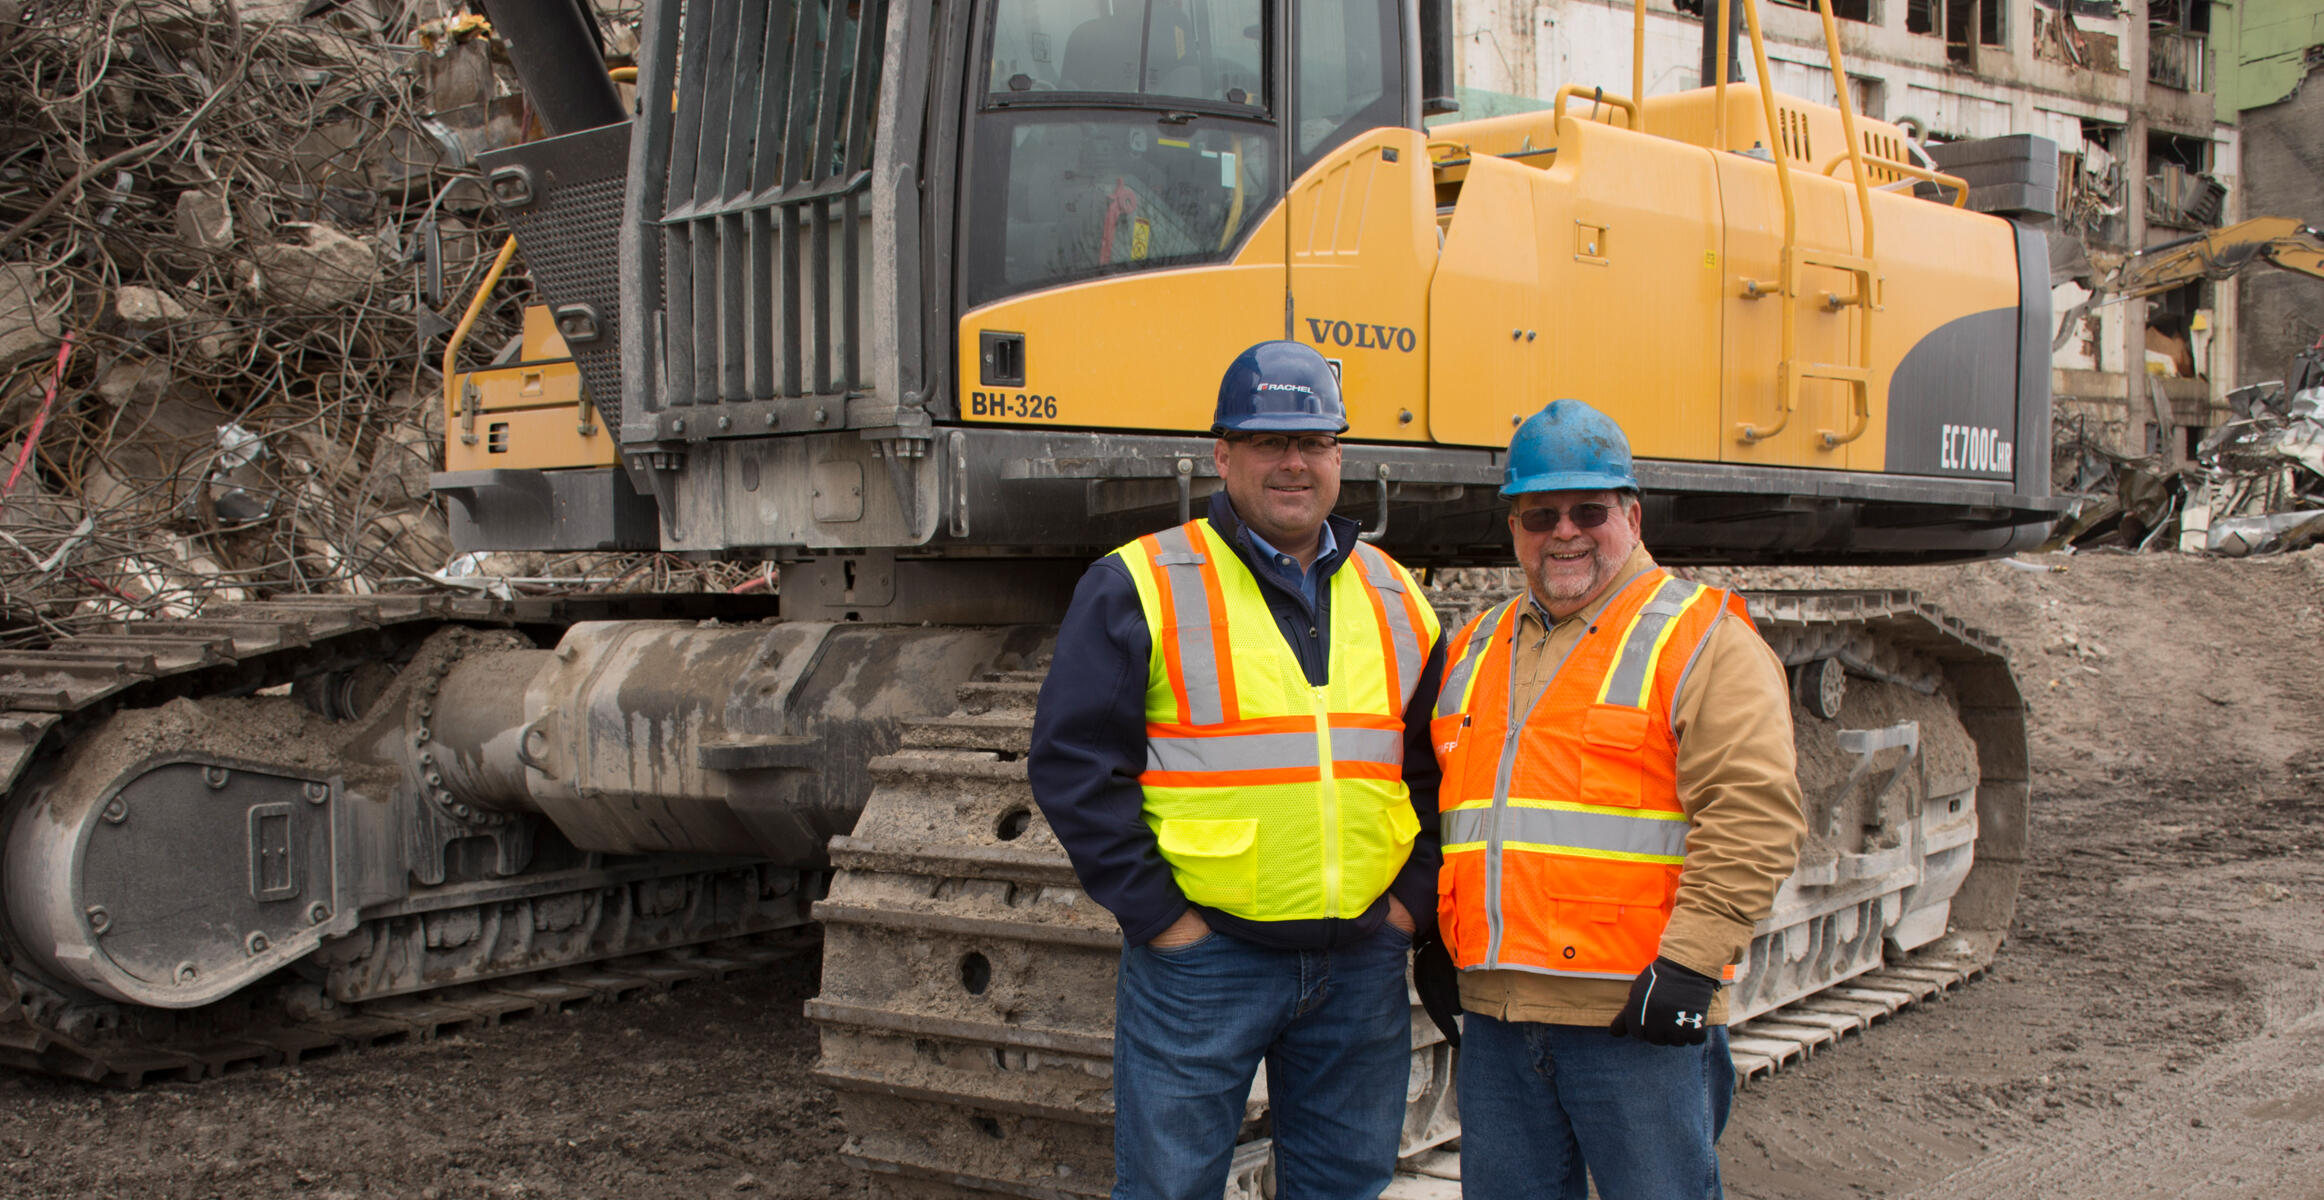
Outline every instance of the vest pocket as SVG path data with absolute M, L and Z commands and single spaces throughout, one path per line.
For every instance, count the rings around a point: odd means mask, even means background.
M 1412 807 L 1409 794 L 1391 797 L 1386 814 L 1386 824 L 1391 847 L 1409 848 L 1422 828 Z
M 1254 819 L 1163 818 L 1156 836 L 1161 855 L 1170 863 L 1179 886 L 1190 901 L 1247 915 L 1255 900 L 1257 867 L 1256 836 L 1258 821 Z
M 1643 773 L 1640 757 L 1647 738 L 1649 716 L 1645 710 L 1616 705 L 1594 704 L 1585 711 L 1583 721 L 1579 787 L 1581 803 L 1601 806 L 1635 808 L 1643 802 Z

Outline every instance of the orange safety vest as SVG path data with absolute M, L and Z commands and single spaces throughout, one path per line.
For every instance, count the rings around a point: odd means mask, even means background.
M 1402 774 L 1405 716 L 1440 628 L 1410 575 L 1379 549 L 1360 542 L 1330 581 L 1330 670 L 1325 685 L 1310 685 L 1245 561 L 1207 521 L 1198 519 L 1117 549 L 1137 589 L 1152 641 L 1146 699 L 1147 765 L 1140 777 L 1146 818 L 1180 888 L 1191 901 L 1253 921 L 1353 917 L 1369 907 L 1403 867 L 1419 827 Z
M 1439 919 L 1445 943 L 1461 969 L 1510 969 L 1562 976 L 1629 979 L 1653 962 L 1677 892 L 1689 823 L 1678 799 L 1673 706 L 1681 684 L 1718 620 L 1750 620 L 1739 596 L 1672 577 L 1659 569 L 1646 572 L 1619 591 L 1564 659 L 1532 709 L 1513 724 L 1513 647 L 1522 595 L 1477 617 L 1454 640 L 1430 732 L 1444 774 L 1439 807 L 1445 861 L 1439 877 Z

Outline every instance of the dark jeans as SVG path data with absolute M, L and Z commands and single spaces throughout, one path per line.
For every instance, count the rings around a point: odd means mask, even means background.
M 1188 946 L 1160 952 L 1142 946 L 1125 949 L 1119 974 L 1114 1052 L 1116 1111 L 1116 1200 L 1218 1200 L 1225 1186 L 1234 1142 L 1257 1069 L 1264 1061 L 1273 1123 L 1279 1200 L 1374 1200 L 1393 1177 L 1409 1079 L 1410 1017 L 1406 980 L 1410 938 L 1386 925 L 1360 945 L 1325 951 L 1270 950 L 1215 932 Z
M 1473 1013 L 1465 1014 L 1458 1072 L 1462 1184 L 1465 1200 L 1586 1199 L 1591 1176 L 1604 1200 L 1716 1200 L 1722 1193 L 1714 1144 L 1728 1118 L 1734 1080 L 1725 1027 L 1715 1027 L 1701 1046 L 1664 1047 L 1610 1034 L 1606 1028 L 1503 1021 Z

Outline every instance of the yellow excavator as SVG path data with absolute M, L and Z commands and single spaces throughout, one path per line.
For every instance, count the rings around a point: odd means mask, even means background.
M 1425 571 L 1506 562 L 1500 466 L 1511 429 L 1553 397 L 1578 396 L 1621 420 L 1639 457 L 1648 540 L 1664 563 L 1918 563 L 1995 556 L 2038 543 L 2051 525 L 2047 250 L 2039 227 L 1964 207 L 1970 182 L 1917 165 L 1898 127 L 1735 79 L 1744 34 L 1755 79 L 1771 77 L 1755 2 L 1707 20 L 1702 89 L 1646 97 L 1642 74 L 1567 82 L 1535 112 L 1449 123 L 1454 39 L 1447 0 L 647 0 L 630 105 L 608 80 L 586 9 L 570 0 L 492 0 L 489 11 L 550 137 L 488 155 L 485 176 L 544 302 L 493 365 L 464 372 L 448 350 L 445 469 L 434 478 L 462 550 L 641 550 L 769 564 L 777 585 L 745 596 L 371 597 L 219 607 L 190 622 L 134 622 L 0 658 L 0 777 L 7 781 L 0 1062 L 115 1083 L 222 1071 L 735 969 L 782 936 L 821 926 L 823 1078 L 841 1094 L 853 1160 L 889 1195 L 1101 1196 L 1108 1192 L 1113 924 L 1078 889 L 1024 782 L 1031 707 L 1072 584 L 1092 556 L 1187 515 L 1217 486 L 1206 426 L 1218 371 L 1252 341 L 1297 338 L 1336 363 L 1350 410 L 1343 504 L 1399 559 Z M 1989 962 L 2013 913 L 2030 804 L 2023 703 L 1998 645 L 1897 591 L 1754 593 L 1753 616 L 1792 672 L 1811 845 L 1737 974 L 1735 1015 L 1788 1014 L 1734 1043 L 1747 1073 Z M 1417 1018 L 1407 1153 L 1456 1138 L 1451 1051 Z M 1240 1195 L 1266 1191 L 1263 1095 L 1236 1158 Z M 1828 12 L 1832 78 L 1847 79 Z

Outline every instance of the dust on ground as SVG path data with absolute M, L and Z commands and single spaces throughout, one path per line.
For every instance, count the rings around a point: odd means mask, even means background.
M 2034 838 L 2016 925 L 1990 975 L 1743 1090 L 1721 1149 L 1733 1197 L 2311 1195 L 2324 1172 L 2324 662 L 2324 550 L 2265 560 L 2087 555 L 1909 570 L 1755 570 L 1751 585 L 1907 587 L 2007 642 L 2031 705 L 2035 774 Z M 817 989 L 814 961 L 805 957 L 736 981 L 211 1083 L 111 1093 L 55 1080 L 0 1075 L 0 1196 L 361 1197 L 858 1197 L 863 1187 L 836 1154 L 843 1135 L 828 1091 L 812 1079 L 816 1036 L 799 1009 Z

